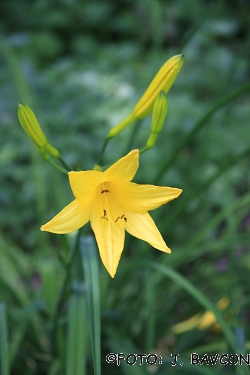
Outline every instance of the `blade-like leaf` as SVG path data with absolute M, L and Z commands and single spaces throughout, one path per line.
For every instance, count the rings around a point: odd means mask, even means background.
M 68 324 L 67 354 L 66 375 L 86 375 L 86 347 L 88 334 L 87 325 L 87 316 L 86 296 L 84 283 L 79 283 L 75 282 L 73 286 L 73 290 L 69 301 Z
M 0 371 L 1 375 L 9 375 L 9 364 L 8 349 L 7 328 L 6 308 L 4 303 L 0 303 Z
M 94 367 L 94 371 L 95 375 L 100 375 L 101 373 L 100 339 L 101 334 L 100 327 L 100 300 L 99 281 L 98 258 L 97 254 L 96 247 L 94 240 L 92 236 L 85 237 L 80 237 L 80 248 L 81 254 L 84 273 L 85 277 L 87 298 L 88 315 L 88 319 L 90 323 L 90 332 L 91 340 L 92 352 Z
M 226 322 L 222 314 L 210 300 L 195 286 L 191 282 L 176 271 L 164 265 L 149 261 L 143 261 L 143 264 L 147 267 L 154 269 L 164 274 L 178 284 L 197 300 L 206 310 L 212 311 L 215 316 L 217 321 L 220 325 L 223 332 L 231 347 L 235 349 L 235 341 L 234 336 L 230 328 Z

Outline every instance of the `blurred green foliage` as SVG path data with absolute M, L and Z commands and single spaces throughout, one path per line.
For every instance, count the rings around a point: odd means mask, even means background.
M 165 358 L 166 364 L 152 369 L 152 373 L 193 374 L 195 370 L 188 365 L 190 353 L 231 352 L 221 330 L 209 329 L 203 331 L 193 330 L 174 335 L 170 329 L 173 325 L 204 311 L 204 307 L 177 283 L 142 263 L 147 259 L 176 270 L 203 293 L 215 304 L 224 295 L 231 300 L 225 314 L 229 328 L 242 327 L 246 336 L 242 346 L 249 351 L 250 286 L 249 281 L 250 260 L 249 245 L 250 212 L 249 207 L 250 105 L 249 88 L 213 113 L 174 157 L 175 152 L 199 122 L 221 100 L 250 82 L 250 4 L 248 0 L 207 1 L 203 0 L 122 0 L 118 1 L 42 0 L 0 1 L 0 115 L 0 301 L 5 302 L 7 308 L 10 366 L 12 375 L 64 374 L 69 316 L 74 316 L 74 303 L 84 309 L 83 301 L 69 297 L 69 284 L 60 309 L 57 339 L 57 357 L 52 356 L 50 341 L 54 304 L 66 275 L 62 260 L 68 259 L 75 234 L 63 236 L 41 233 L 38 228 L 72 200 L 68 181 L 44 162 L 22 130 L 17 119 L 17 102 L 24 102 L 34 110 L 51 144 L 58 148 L 73 169 L 91 169 L 98 157 L 104 137 L 111 128 L 128 115 L 158 69 L 168 58 L 177 53 L 184 53 L 186 60 L 182 70 L 168 96 L 169 110 L 165 126 L 154 148 L 141 156 L 136 182 L 153 183 L 182 188 L 183 192 L 180 197 L 152 214 L 167 243 L 172 249 L 172 255 L 163 254 L 138 240 L 126 235 L 126 244 L 115 279 L 111 280 L 100 261 L 100 280 L 102 331 L 102 374 L 148 374 L 148 368 L 124 365 L 120 368 L 105 362 L 105 355 L 111 352 L 157 353 Z M 145 120 L 126 129 L 117 139 L 110 141 L 105 156 L 105 164 L 112 163 L 133 148 L 142 148 L 149 135 L 150 120 Z M 215 367 L 211 370 L 205 365 L 199 368 L 200 374 L 232 373 L 247 374 L 246 366 Z M 180 353 L 184 368 L 169 366 L 170 353 Z M 87 373 L 92 375 L 91 350 L 87 346 Z

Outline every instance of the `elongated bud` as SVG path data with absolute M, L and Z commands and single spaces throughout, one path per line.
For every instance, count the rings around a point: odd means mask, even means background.
M 161 91 L 159 95 L 157 97 L 153 106 L 152 116 L 151 129 L 151 133 L 157 133 L 157 134 L 162 130 L 167 113 L 168 109 L 168 101 L 163 91 Z
M 147 116 L 152 112 L 154 103 L 158 94 L 162 91 L 166 94 L 169 90 L 174 82 L 184 62 L 184 56 L 181 54 L 172 57 L 162 66 L 152 81 L 143 95 L 134 108 L 131 114 L 124 120 L 112 129 L 111 129 L 106 138 L 108 139 L 116 136 L 124 129 L 132 123 L 133 121 L 145 118 Z
M 157 139 L 159 133 L 162 129 L 165 121 L 168 109 L 168 102 L 164 92 L 162 91 L 157 97 L 153 106 L 152 116 L 151 127 L 151 133 L 146 143 L 145 147 L 141 150 L 140 149 L 140 153 L 142 153 L 149 149 L 153 147 Z
M 60 154 L 59 151 L 49 144 L 40 126 L 34 113 L 29 106 L 19 103 L 18 106 L 18 118 L 21 125 L 24 130 L 29 137 L 35 144 L 37 146 L 38 150 L 42 155 L 44 158 L 45 152 L 41 150 L 43 149 L 47 151 L 46 152 L 57 158 L 61 155 Z
M 19 103 L 18 106 L 18 118 L 21 125 L 24 130 L 29 137 L 37 146 L 44 148 L 48 142 L 32 110 L 26 105 Z
M 154 78 L 141 98 L 134 108 L 132 113 L 136 119 L 141 119 L 145 117 L 151 113 L 153 108 L 154 103 L 158 94 L 162 91 L 166 94 L 169 90 L 174 82 L 178 74 L 179 73 L 184 62 L 184 56 L 181 54 L 174 56 L 167 61 L 160 69 Z

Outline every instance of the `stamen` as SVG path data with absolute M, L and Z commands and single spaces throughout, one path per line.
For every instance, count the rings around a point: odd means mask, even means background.
M 118 217 L 117 218 L 115 221 L 115 223 L 117 223 L 119 219 L 124 219 L 125 222 L 127 222 L 127 219 L 124 214 L 122 216 Z
M 102 189 L 101 194 L 105 193 L 108 193 L 110 191 L 106 189 L 104 190 L 103 191 Z
M 101 218 L 107 220 L 108 222 L 107 213 L 105 209 L 103 210 L 104 214 L 105 215 L 101 216 Z

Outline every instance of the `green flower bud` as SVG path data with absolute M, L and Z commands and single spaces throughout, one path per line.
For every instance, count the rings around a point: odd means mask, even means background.
M 26 105 L 19 103 L 18 106 L 18 118 L 21 125 L 24 130 L 29 137 L 37 146 L 44 148 L 48 142 L 32 110 Z
M 153 108 L 151 126 L 151 133 L 146 143 L 146 144 L 142 150 L 140 150 L 140 153 L 142 153 L 149 149 L 153 147 L 157 139 L 159 133 L 162 129 L 165 121 L 168 109 L 168 102 L 164 92 L 162 91 L 157 97 L 154 104 Z
M 162 130 L 167 113 L 168 109 L 168 102 L 164 92 L 162 91 L 157 97 L 154 104 L 152 113 L 151 132 L 152 133 L 157 133 L 157 134 Z
M 18 118 L 21 125 L 24 130 L 31 140 L 34 142 L 42 156 L 46 158 L 45 155 L 47 151 L 50 154 L 54 157 L 58 158 L 60 155 L 59 151 L 49 144 L 39 124 L 35 115 L 29 106 L 19 103 L 18 106 Z M 43 148 L 46 152 L 42 151 Z

